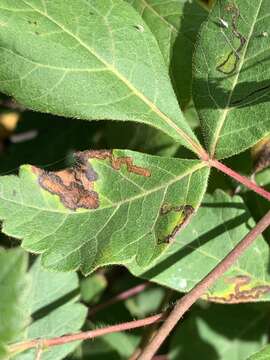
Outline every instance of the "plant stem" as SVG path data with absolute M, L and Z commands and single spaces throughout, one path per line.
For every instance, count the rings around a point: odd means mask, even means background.
M 257 224 L 235 247 L 221 262 L 186 295 L 179 300 L 166 320 L 157 333 L 138 358 L 138 360 L 151 360 L 161 345 L 178 322 L 185 313 L 205 292 L 209 287 L 213 285 L 216 280 L 222 276 L 239 257 L 255 240 L 270 224 L 270 210 Z
M 143 334 L 142 334 L 140 342 L 138 346 L 134 351 L 132 355 L 130 356 L 128 360 L 136 360 L 142 352 L 143 350 L 151 340 L 154 336 L 158 330 L 158 323 L 153 323 L 153 324 L 145 329 Z M 174 291 L 170 289 L 167 289 L 164 297 L 158 309 L 158 311 L 162 311 L 166 307 L 168 307 L 168 304 L 171 299 L 171 298 L 174 293 Z
M 225 165 L 214 159 L 210 159 L 208 162 L 210 165 L 216 168 L 242 184 L 256 193 L 270 201 L 270 192 L 269 192 L 264 189 L 260 187 L 255 183 L 247 178 L 241 175 Z
M 152 284 L 148 282 L 146 282 L 125 291 L 119 294 L 105 302 L 97 305 L 93 307 L 93 308 L 89 310 L 89 315 L 90 317 L 97 313 L 99 311 L 107 307 L 116 303 L 127 299 L 131 297 L 136 295 L 144 290 Z
M 24 342 L 14 344 L 9 346 L 9 352 L 14 353 L 21 352 L 31 348 L 42 348 L 51 347 L 77 341 L 91 339 L 102 336 L 106 334 L 118 332 L 137 328 L 153 324 L 153 323 L 162 321 L 164 317 L 164 312 L 159 314 L 155 315 L 139 320 L 132 321 L 110 326 L 104 328 L 87 331 L 48 339 L 36 339 Z

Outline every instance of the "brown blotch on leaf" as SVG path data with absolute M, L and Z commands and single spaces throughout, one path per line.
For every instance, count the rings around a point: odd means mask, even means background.
M 92 158 L 104 160 L 108 158 L 111 162 L 111 164 L 112 168 L 116 170 L 120 170 L 122 165 L 126 165 L 127 169 L 130 173 L 134 173 L 138 175 L 146 177 L 150 177 L 152 175 L 151 174 L 150 170 L 133 164 L 133 160 L 132 158 L 128 156 L 122 157 L 116 157 L 114 156 L 112 151 L 110 150 L 94 150 L 92 151 L 86 151 L 77 153 L 77 156 L 82 158 L 83 159 L 87 158 L 88 159 L 94 159 Z
M 244 275 L 241 275 L 225 279 L 224 281 L 231 284 L 232 282 L 234 285 L 233 291 L 226 296 L 215 296 L 207 295 L 206 298 L 211 301 L 219 303 L 233 303 L 233 304 L 258 301 L 259 298 L 263 295 L 270 292 L 270 286 L 266 285 L 259 285 L 249 289 L 244 289 L 242 288 L 250 284 L 251 280 L 249 276 Z
M 79 159 L 75 153 L 76 164 L 72 168 L 55 172 L 46 171 L 33 166 L 31 170 L 38 175 L 38 181 L 41 187 L 51 193 L 60 197 L 60 199 L 64 206 L 72 210 L 75 210 L 79 208 L 91 209 L 95 209 L 99 207 L 99 200 L 98 193 L 94 189 L 94 181 L 98 180 L 98 175 L 96 173 L 91 167 L 86 158 L 79 157 Z

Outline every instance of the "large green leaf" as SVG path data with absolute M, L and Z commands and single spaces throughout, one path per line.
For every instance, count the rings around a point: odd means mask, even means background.
M 34 339 L 39 339 L 60 336 L 69 333 L 73 333 L 79 330 L 82 326 L 85 320 L 87 313 L 87 308 L 80 304 L 75 302 L 78 298 L 78 276 L 74 273 L 53 273 L 42 269 L 39 258 L 32 267 L 29 273 L 32 279 L 31 290 L 31 295 L 27 301 L 25 307 L 32 315 L 33 321 L 26 328 L 26 335 L 20 340 L 24 341 Z M 43 350 L 42 360 L 59 360 L 65 358 L 66 355 L 74 350 L 78 346 L 79 342 L 75 342 Z M 32 360 L 35 356 L 35 349 L 31 349 L 16 355 L 16 360 Z
M 270 71 L 269 29 L 270 23 L 269 0 L 234 0 L 219 0 L 216 4 L 208 20 L 202 28 L 198 42 L 194 65 L 195 73 L 193 90 L 195 103 L 201 119 L 207 145 L 209 152 L 219 158 L 228 157 L 244 150 L 253 145 L 270 131 L 270 120 L 268 115 L 270 83 L 269 79 Z
M 267 306 L 256 306 L 249 304 L 233 305 L 229 306 L 212 304 L 209 308 L 195 309 L 190 313 L 188 318 L 177 328 L 171 340 L 169 359 L 174 360 L 182 359 L 187 360 L 199 359 L 216 360 L 246 360 L 247 357 L 260 349 L 267 342 L 268 324 L 268 311 Z
M 9 235 L 23 240 L 23 247 L 31 252 L 43 253 L 42 260 L 46 267 L 57 270 L 74 270 L 80 268 L 85 275 L 103 264 L 125 264 L 133 261 L 143 267 L 159 256 L 191 213 L 198 208 L 206 188 L 209 168 L 199 160 L 186 160 L 152 156 L 131 151 L 119 150 L 105 151 L 88 151 L 76 155 L 77 163 L 73 168 L 57 173 L 48 172 L 31 166 L 21 166 L 20 176 L 7 176 L 0 178 L 0 218 L 4 220 L 3 232 Z
M 8 354 L 6 346 L 9 342 L 14 341 L 22 332 L 28 320 L 28 313 L 24 311 L 24 303 L 29 294 L 29 282 L 26 274 L 27 268 L 27 254 L 21 249 L 6 250 L 0 249 L 0 327 L 0 359 L 6 359 Z
M 206 195 L 200 208 L 190 224 L 177 236 L 174 244 L 154 263 L 147 269 L 141 269 L 132 263 L 129 267 L 133 274 L 137 275 L 182 292 L 187 292 L 194 286 L 218 264 L 250 230 L 255 224 L 241 198 L 237 196 L 232 198 L 218 190 L 214 196 Z M 222 277 L 207 292 L 204 297 L 207 300 L 224 303 L 231 303 L 261 301 L 270 300 L 270 277 L 268 268 L 269 256 L 269 247 L 261 235 L 256 241 Z
M 67 3 L 63 0 L 50 1 L 30 0 L 0 0 L 0 54 L 1 58 L 0 73 L 0 91 L 13 96 L 24 105 L 36 110 L 85 119 L 94 119 L 132 120 L 146 123 L 162 130 L 195 151 L 200 148 L 197 139 L 184 119 L 173 91 L 165 64 L 156 40 L 147 26 L 132 6 L 121 0 L 90 1 L 78 0 Z
M 182 107 L 186 106 L 190 99 L 191 93 L 192 65 L 192 59 L 195 41 L 197 36 L 198 30 L 201 24 L 206 18 L 208 13 L 197 1 L 183 0 L 172 0 L 168 1 L 160 0 L 126 0 L 139 12 L 143 19 L 147 24 L 156 38 L 165 61 L 170 71 L 171 78 L 176 92 L 179 96 Z

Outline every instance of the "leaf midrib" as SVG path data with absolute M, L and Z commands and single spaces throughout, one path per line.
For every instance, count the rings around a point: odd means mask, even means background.
M 117 77 L 139 98 L 150 108 L 152 112 L 157 114 L 161 118 L 173 129 L 189 144 L 194 149 L 195 153 L 200 154 L 201 152 L 201 146 L 194 141 L 180 128 L 166 115 L 151 101 L 135 87 L 114 67 L 112 66 L 83 41 L 70 31 L 63 25 L 52 18 L 49 14 L 45 13 L 31 5 L 26 0 L 22 0 L 26 5 L 55 24 L 67 34 L 77 41 L 80 45 L 98 59 L 102 63 Z
M 236 75 L 233 83 L 231 89 L 226 106 L 219 121 L 219 126 L 217 127 L 216 134 L 212 142 L 212 144 L 210 150 L 210 154 L 211 158 L 213 158 L 215 154 L 219 139 L 220 139 L 220 134 L 222 130 L 226 120 L 227 116 L 231 109 L 231 107 L 229 107 L 231 100 L 241 72 L 242 67 L 245 61 L 245 56 L 248 49 L 249 43 L 251 39 L 258 16 L 259 15 L 262 3 L 265 0 L 260 0 L 260 5 L 259 3 L 258 9 L 251 27 L 247 38 L 247 42 L 242 55 L 238 69 L 238 71 L 237 75 Z
M 207 167 L 206 163 L 201 162 L 196 165 L 191 169 L 187 169 L 189 170 L 180 174 L 182 175 L 176 176 L 173 180 L 169 181 L 164 184 L 160 185 L 149 190 L 144 193 L 139 194 L 116 203 L 113 203 L 108 206 L 105 206 L 101 208 L 88 210 L 92 213 L 110 208 L 112 208 L 123 205 L 123 204 L 134 201 L 138 199 L 149 195 L 162 189 L 170 186 L 176 182 L 179 181 L 185 177 L 190 175 L 195 172 L 203 168 Z M 74 216 L 75 215 L 80 216 L 81 214 L 85 214 L 85 212 L 75 212 L 77 211 L 67 213 L 66 211 L 57 210 L 38 207 L 30 204 L 26 204 L 2 197 L 0 198 L 4 201 L 16 204 L 27 208 L 31 208 L 37 210 L 50 213 L 52 212 L 63 215 L 70 215 Z

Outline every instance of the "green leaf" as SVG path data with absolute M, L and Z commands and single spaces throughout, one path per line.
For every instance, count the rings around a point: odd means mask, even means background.
M 116 350 L 119 355 L 121 359 L 127 359 L 127 357 L 132 355 L 136 348 L 139 344 L 140 340 L 140 338 L 136 335 L 123 332 L 119 332 L 117 333 L 113 333 L 103 336 L 103 339 L 111 348 Z
M 180 103 L 184 108 L 188 103 L 191 96 L 192 64 L 192 59 L 195 41 L 201 24 L 206 18 L 208 13 L 203 7 L 199 5 L 197 1 L 183 0 L 172 0 L 168 1 L 160 0 L 126 0 L 138 11 L 155 36 L 166 64 L 170 70 L 171 79 L 176 92 L 179 96 Z
M 249 304 L 233 305 L 229 306 L 212 304 L 209 308 L 196 309 L 190 313 L 188 318 L 177 328 L 171 340 L 169 359 L 174 360 L 182 359 L 189 360 L 198 359 L 217 360 L 246 360 L 247 356 L 252 354 L 263 346 L 267 342 L 268 322 L 268 311 L 266 306 L 254 307 L 254 305 Z M 190 346 L 191 342 L 191 338 L 193 346 Z
M 108 285 L 106 277 L 102 274 L 96 273 L 84 279 L 82 279 L 80 283 L 81 293 L 82 300 L 87 303 L 95 303 L 97 302 Z
M 125 301 L 125 305 L 128 309 L 132 316 L 139 318 L 143 318 L 152 314 L 160 311 L 160 307 L 165 296 L 165 289 L 162 287 L 151 287 L 144 290 L 144 291 L 130 298 Z
M 0 330 L 0 359 L 6 359 L 8 355 L 6 345 L 17 338 L 22 332 L 28 320 L 28 315 L 24 310 L 23 303 L 29 295 L 29 283 L 26 272 L 27 270 L 27 255 L 22 249 L 16 248 L 17 249 L 8 250 L 0 249 Z
M 225 158 L 247 149 L 270 132 L 270 120 L 268 115 L 270 82 L 269 81 L 269 64 L 270 60 L 269 39 L 270 32 L 269 0 L 256 0 L 252 1 L 242 0 L 219 0 L 216 4 L 207 21 L 202 27 L 195 56 L 194 69 L 194 82 L 193 91 L 195 104 L 200 116 L 209 153 L 218 158 Z
M 270 358 L 270 345 L 267 346 L 260 351 L 254 354 L 247 359 L 249 360 L 269 360 Z
M 88 359 L 101 360 L 126 360 L 128 356 L 132 355 L 132 354 L 138 345 L 140 340 L 140 337 L 129 332 L 118 332 L 120 333 L 108 334 L 99 338 L 94 339 L 92 342 L 86 341 L 81 344 L 81 348 L 77 349 L 76 352 L 69 357 L 68 360 L 84 360 Z
M 32 166 L 21 166 L 20 176 L 7 176 L 0 178 L 0 218 L 4 220 L 3 233 L 23 240 L 22 246 L 30 252 L 43 253 L 42 261 L 46 268 L 62 271 L 81 269 L 85 275 L 100 266 L 111 264 L 126 264 L 133 261 L 144 267 L 163 252 L 169 241 L 188 219 L 192 212 L 198 208 L 206 188 L 209 168 L 199 160 L 186 160 L 152 156 L 131 151 L 117 150 L 105 151 L 88 151 L 76 154 L 77 163 L 75 167 L 58 173 L 47 172 Z
M 26 335 L 22 341 L 40 338 L 50 338 L 76 332 L 81 328 L 85 320 L 87 313 L 87 308 L 80 304 L 75 302 L 78 298 L 78 276 L 74 273 L 53 273 L 43 269 L 40 263 L 39 258 L 32 267 L 30 273 L 32 279 L 31 296 L 27 302 L 27 306 L 32 315 L 33 322 L 26 327 Z M 75 342 L 46 349 L 42 354 L 42 360 L 59 360 L 64 358 L 78 346 L 79 342 Z M 31 360 L 35 358 L 35 348 L 16 355 L 16 360 Z
M 67 5 L 65 0 L 52 1 L 26 0 L 0 0 L 0 54 L 1 58 L 0 75 L 0 91 L 13 96 L 25 106 L 35 110 L 84 119 L 95 119 L 130 120 L 145 123 L 160 129 L 195 151 L 199 151 L 201 148 L 194 134 L 184 119 L 174 94 L 160 50 L 154 36 L 137 12 L 128 4 L 120 0 L 105 1 L 95 0 L 90 1 L 78 0 Z
M 187 292 L 211 271 L 255 225 L 255 224 L 241 198 L 237 196 L 231 197 L 220 191 L 216 191 L 214 196 L 206 195 L 200 208 L 190 224 L 178 235 L 173 245 L 154 263 L 147 269 L 143 269 L 134 264 L 128 266 L 133 274 L 182 292 Z M 261 235 L 255 242 L 239 259 L 207 292 L 203 298 L 207 300 L 223 303 L 233 303 L 263 301 L 270 299 L 270 277 L 268 269 L 269 253 L 269 247 Z

